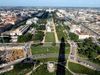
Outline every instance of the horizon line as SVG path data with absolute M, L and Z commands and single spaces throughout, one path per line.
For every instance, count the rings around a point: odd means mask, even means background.
M 0 6 L 1 7 L 56 7 L 60 8 L 58 7 L 65 8 L 100 8 L 99 6 L 93 6 L 95 7 L 91 6 Z

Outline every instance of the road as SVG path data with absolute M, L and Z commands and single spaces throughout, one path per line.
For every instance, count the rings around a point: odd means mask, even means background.
M 14 61 L 10 62 L 9 62 L 5 64 L 0 65 L 0 68 L 13 65 L 20 62 L 26 58 L 20 58 L 22 59 L 18 59 Z
M 26 56 L 29 57 L 32 55 L 31 50 L 31 48 L 30 50 L 32 43 L 33 45 L 33 41 L 29 41 L 31 42 L 27 42 L 24 47 L 25 53 L 26 51 Z
M 33 69 L 29 72 L 24 75 L 31 75 L 36 69 L 42 65 L 44 64 L 42 63 L 41 63 L 37 66 L 34 65 Z
M 58 58 L 59 54 L 55 53 L 49 53 L 45 54 L 35 54 L 30 57 L 34 59 L 38 59 L 49 58 Z M 68 54 L 65 54 L 65 58 L 67 59 L 68 58 Z
M 71 47 L 70 48 L 69 60 L 74 61 L 76 61 L 77 55 L 76 56 L 77 47 L 76 43 L 75 43 L 72 41 L 68 40 L 68 44 L 69 43 Z

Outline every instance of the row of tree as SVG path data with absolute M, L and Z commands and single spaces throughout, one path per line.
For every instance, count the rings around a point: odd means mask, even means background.
M 23 42 L 27 42 L 32 40 L 32 37 L 33 35 L 29 33 L 27 33 L 27 34 L 19 36 L 18 38 L 18 42 L 23 43 Z
M 19 36 L 18 38 L 18 42 L 23 43 L 23 42 L 34 41 L 42 41 L 44 36 L 44 32 L 40 31 L 38 31 L 33 35 L 29 33 L 28 33 L 24 35 Z

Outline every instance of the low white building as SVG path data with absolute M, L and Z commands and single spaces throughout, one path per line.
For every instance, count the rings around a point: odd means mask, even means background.
M 46 23 L 46 30 L 47 32 L 51 32 L 51 24 L 52 26 L 51 22 L 48 21 L 47 25 Z
M 50 8 L 45 10 L 50 13 L 55 11 L 55 9 L 52 9 Z
M 63 14 L 59 13 L 61 12 L 56 12 L 56 13 L 59 18 L 63 18 L 64 17 Z
M 46 25 L 46 30 L 47 32 L 51 32 L 51 30 L 50 26 Z
M 31 19 L 29 20 L 27 20 L 26 24 L 29 25 L 33 24 L 32 23 Z
M 35 17 L 34 18 L 27 20 L 26 24 L 29 25 L 33 24 L 34 22 L 36 24 L 38 20 L 38 19 L 39 18 Z
M 23 25 L 25 26 L 21 26 L 15 30 L 11 31 L 10 34 L 11 35 L 23 35 L 23 33 L 27 31 L 30 26 L 31 25 Z
M 74 33 L 79 36 L 79 39 L 83 40 L 81 39 L 85 39 L 90 37 L 94 37 L 96 36 L 85 31 L 82 31 L 81 26 L 73 25 L 70 27 L 70 32 L 73 33 Z
M 38 20 L 38 18 L 36 17 L 34 18 L 33 19 L 33 23 L 35 23 L 36 24 Z
M 78 38 L 82 40 L 83 39 L 85 39 L 91 37 L 95 37 L 95 35 L 89 34 L 87 31 L 87 33 L 83 31 L 79 32 L 77 29 L 75 33 L 76 34 L 80 37 Z
M 88 35 L 78 35 L 79 37 L 79 39 L 85 39 L 91 37 Z

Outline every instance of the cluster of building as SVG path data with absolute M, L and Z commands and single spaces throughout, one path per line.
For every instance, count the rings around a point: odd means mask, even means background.
M 97 37 L 100 38 L 100 13 L 99 15 L 100 11 L 97 9 L 82 9 L 78 8 L 80 9 L 66 9 L 68 10 L 64 9 L 66 10 L 61 9 L 56 12 L 56 15 L 59 16 L 57 17 L 61 19 L 61 18 L 65 20 L 66 22 L 64 23 L 70 27 L 70 32 L 77 34 L 79 37 L 79 39 L 83 39 L 91 37 L 95 37 L 93 38 Z
M 48 13 L 54 11 L 54 10 L 49 9 L 45 10 L 37 9 L 39 10 L 35 9 L 34 10 L 32 9 L 23 9 L 25 8 L 19 9 L 18 8 L 13 10 L 12 9 L 8 10 L 9 9 L 5 10 L 0 10 L 0 17 L 1 15 L 0 20 L 0 35 L 3 36 L 8 36 L 9 38 L 9 35 L 11 39 L 10 42 L 17 42 L 18 38 L 18 36 L 23 35 L 28 32 L 33 34 L 35 31 L 35 29 L 30 27 L 32 26 L 30 25 L 34 24 L 38 24 L 36 23 L 38 22 L 40 18 L 46 18 L 48 15 Z
M 48 9 L 50 10 L 42 10 L 38 9 L 38 10 L 33 9 L 35 10 L 31 9 L 9 9 L 5 10 L 4 9 L 0 10 L 0 38 L 3 37 L 9 37 L 11 38 L 10 43 L 6 43 L 4 42 L 0 44 L 0 73 L 1 73 L 14 69 L 10 66 L 14 66 L 12 65 L 15 64 L 19 62 L 20 62 L 26 58 L 31 55 L 30 47 L 27 45 L 30 45 L 30 43 L 26 44 L 21 44 L 17 43 L 18 39 L 19 36 L 24 35 L 27 33 L 35 34 L 35 31 L 36 29 L 32 27 L 32 24 L 37 24 L 37 23 L 39 20 L 39 18 L 46 18 L 48 16 L 48 12 L 52 12 L 52 10 Z M 47 28 L 49 27 L 51 23 L 50 22 L 47 24 Z M 51 29 L 46 29 L 50 32 L 51 32 Z
M 94 37 L 95 39 L 95 35 L 94 35 L 90 32 L 84 31 L 86 30 L 81 27 L 83 26 L 72 25 L 70 28 L 70 32 L 77 34 L 79 37 L 79 39 L 85 39 L 90 37 Z
M 15 10 L 8 9 L 4 10 L 6 9 L 2 10 L 0 10 L 0 33 L 1 33 L 10 29 L 15 26 L 16 28 L 18 24 L 19 26 L 18 22 L 19 23 L 28 19 L 32 16 L 32 14 L 36 13 L 38 12 L 34 10 L 22 9 L 13 9 Z M 35 21 L 34 20 L 34 22 L 35 22 Z
M 32 28 L 32 24 L 37 24 L 38 20 L 42 18 L 46 18 L 49 12 L 50 13 L 56 11 L 57 19 L 62 20 L 64 20 L 64 24 L 68 26 L 70 28 L 70 32 L 73 33 L 74 33 L 79 36 L 79 39 L 83 39 L 91 37 L 96 38 L 100 38 L 100 12 L 99 10 L 85 9 L 53 9 L 31 9 L 27 8 L 29 9 L 24 9 L 4 10 L 0 10 L 0 35 L 5 35 L 9 37 L 10 35 L 11 39 L 10 41 L 14 43 L 12 44 L 0 44 L 0 71 L 5 64 L 9 64 L 9 62 L 14 62 L 12 63 L 15 64 L 14 61 L 17 61 L 18 59 L 18 62 L 22 61 L 23 59 L 27 57 L 27 50 L 29 50 L 29 48 L 26 44 L 26 48 L 25 45 L 18 45 L 18 43 L 16 43 L 18 40 L 18 36 L 24 35 L 24 34 L 28 32 L 32 34 L 35 34 L 35 28 Z M 46 28 L 46 32 L 53 32 L 55 27 L 53 27 L 54 25 L 51 18 L 47 20 Z M 47 67 L 50 72 L 54 71 L 55 69 L 55 67 L 53 63 L 48 63 L 48 67 Z M 24 24 L 19 24 L 22 23 L 25 22 Z M 5 32 L 6 31 L 8 32 Z
M 32 18 L 27 20 L 25 25 L 23 25 L 15 29 L 10 31 L 10 35 L 12 39 L 10 40 L 13 42 L 17 42 L 18 38 L 18 36 L 22 35 L 29 31 L 33 33 L 35 31 L 34 28 L 30 29 L 30 27 L 32 24 L 36 24 L 38 20 L 38 18 L 34 17 L 36 18 Z

